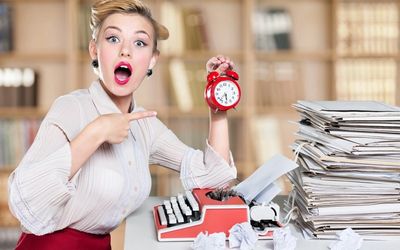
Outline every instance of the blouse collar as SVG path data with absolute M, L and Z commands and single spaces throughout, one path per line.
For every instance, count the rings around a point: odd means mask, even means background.
M 122 113 L 119 109 L 109 96 L 102 86 L 98 80 L 97 80 L 93 82 L 89 88 L 89 92 L 91 96 L 93 102 L 96 108 L 100 115 L 115 113 Z M 130 112 L 132 112 L 135 110 L 136 106 L 135 100 L 132 97 L 132 104 Z

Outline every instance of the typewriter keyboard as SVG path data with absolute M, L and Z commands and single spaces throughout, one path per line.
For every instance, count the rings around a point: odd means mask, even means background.
M 164 200 L 163 204 L 158 207 L 158 214 L 161 225 L 170 227 L 171 226 L 179 225 L 180 224 L 192 222 L 200 219 L 201 215 L 198 202 L 196 200 L 191 191 L 186 191 L 184 195 L 179 193 L 177 196 L 173 196 L 168 200 Z

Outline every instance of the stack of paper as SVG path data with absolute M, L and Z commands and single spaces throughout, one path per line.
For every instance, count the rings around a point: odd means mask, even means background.
M 318 238 L 335 238 L 335 233 L 349 227 L 367 239 L 382 239 L 400 236 L 400 108 L 377 102 L 365 101 L 320 101 L 316 102 L 306 101 L 300 101 L 294 106 L 299 113 L 301 118 L 299 123 L 298 138 L 291 146 L 298 157 L 299 168 L 287 174 L 294 186 L 295 204 L 300 210 L 298 222 L 304 232 Z

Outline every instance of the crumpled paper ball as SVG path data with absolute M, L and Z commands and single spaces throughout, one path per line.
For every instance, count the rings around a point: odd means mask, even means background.
M 336 234 L 339 236 L 339 240 L 334 242 L 329 245 L 330 250 L 358 250 L 362 247 L 363 239 L 358 233 L 354 232 L 351 228 L 346 228 L 346 229 L 339 232 Z
M 204 232 L 200 232 L 197 236 L 195 240 L 192 245 L 192 249 L 197 250 L 225 250 L 225 241 L 226 237 L 225 233 L 221 232 L 219 233 L 215 233 L 208 235 L 208 232 L 202 233 Z
M 281 228 L 274 230 L 273 237 L 274 246 L 274 250 L 294 250 L 296 246 L 296 244 L 297 238 L 293 236 L 288 226 L 283 228 Z
M 254 249 L 255 246 L 258 239 L 258 235 L 257 234 L 253 229 L 249 222 L 243 222 L 245 223 L 235 224 L 229 231 L 230 234 L 229 239 L 229 247 L 232 248 L 238 248 L 241 250 L 249 250 Z

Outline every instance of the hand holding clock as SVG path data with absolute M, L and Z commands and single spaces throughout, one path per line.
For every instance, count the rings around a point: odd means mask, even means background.
M 208 74 L 209 73 L 212 71 L 216 71 L 220 74 L 223 74 L 226 70 L 231 69 L 233 69 L 234 65 L 234 64 L 230 59 L 229 57 L 221 56 L 223 55 L 218 55 L 218 56 L 210 58 L 206 64 L 206 69 Z
M 236 82 L 239 78 L 238 74 L 232 70 L 234 65 L 232 61 L 228 57 L 220 56 L 211 58 L 207 63 L 206 66 L 208 74 L 207 79 L 207 85 L 204 94 L 205 99 L 207 103 L 214 112 L 221 111 L 225 111 L 236 107 L 240 100 L 241 92 L 240 85 Z

